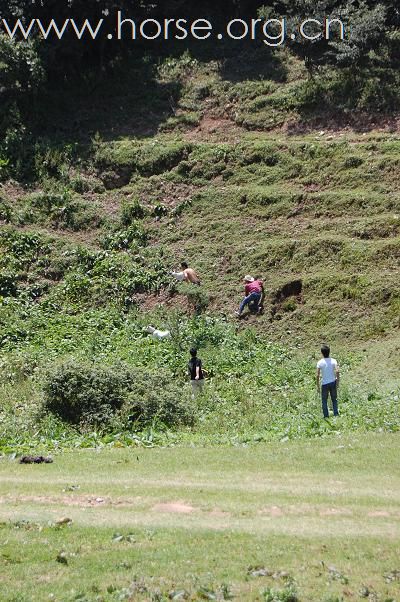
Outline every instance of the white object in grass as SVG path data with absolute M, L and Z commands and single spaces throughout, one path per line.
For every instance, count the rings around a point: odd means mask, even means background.
M 167 338 L 170 338 L 171 334 L 169 330 L 165 330 L 165 331 L 157 329 L 151 326 L 147 326 L 147 332 L 151 335 L 154 340 L 159 340 L 157 341 L 163 340 Z

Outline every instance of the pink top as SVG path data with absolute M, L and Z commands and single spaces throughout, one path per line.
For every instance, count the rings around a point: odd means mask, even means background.
M 263 281 L 261 280 L 254 280 L 254 281 L 250 283 L 246 283 L 245 288 L 245 292 L 246 296 L 250 295 L 252 293 L 261 293 L 262 291 Z

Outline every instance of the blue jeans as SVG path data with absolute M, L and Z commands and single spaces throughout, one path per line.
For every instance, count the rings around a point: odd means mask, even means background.
M 249 306 L 250 311 L 257 311 L 258 309 L 261 298 L 261 293 L 258 293 L 254 292 L 249 295 L 243 299 L 242 303 L 240 304 L 239 313 L 240 314 L 242 313 L 246 305 L 250 305 Z
M 338 416 L 337 388 L 337 384 L 336 381 L 330 382 L 332 383 L 323 384 L 321 390 L 322 408 L 324 417 L 327 418 L 329 417 L 328 404 L 328 395 L 330 394 L 332 402 L 334 416 Z

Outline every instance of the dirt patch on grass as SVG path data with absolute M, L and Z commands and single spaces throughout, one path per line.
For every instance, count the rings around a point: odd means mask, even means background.
M 302 303 L 302 298 L 303 284 L 301 279 L 291 281 L 285 284 L 278 289 L 276 291 L 273 295 L 271 302 L 271 312 L 272 318 L 278 318 L 281 314 L 281 312 L 289 312 L 294 310 L 298 304 Z
M 0 184 L 0 194 L 5 198 L 11 201 L 16 201 L 20 198 L 24 196 L 29 192 L 30 192 L 29 188 L 25 187 L 18 183 L 14 181 L 8 181 Z
M 374 511 L 368 512 L 367 516 L 370 517 L 389 517 L 391 516 L 390 512 L 381 510 L 383 511 Z
M 178 502 L 159 503 L 152 507 L 153 512 L 168 513 L 176 513 L 189 514 L 195 511 L 196 508 L 187 504 L 183 502 L 177 501 Z
M 218 118 L 205 115 L 201 121 L 198 127 L 190 131 L 186 135 L 186 139 L 193 141 L 213 141 L 217 140 L 220 142 L 228 142 L 234 140 L 239 140 L 243 134 L 244 130 L 230 120 L 225 118 Z
M 311 516 L 317 514 L 322 517 L 327 516 L 350 516 L 353 514 L 352 510 L 348 508 L 328 507 L 324 507 L 307 504 L 300 504 L 296 505 L 292 505 L 283 507 L 275 506 L 265 507 L 258 511 L 258 514 L 262 516 L 268 516 L 276 518 L 287 516 Z M 370 513 L 368 516 L 372 516 Z
M 284 512 L 283 511 L 280 507 L 276 506 L 271 506 L 273 507 L 264 508 L 258 513 L 261 515 L 267 515 L 273 517 L 279 517 L 284 516 Z
M 198 189 L 195 185 L 189 184 L 169 182 L 164 180 L 156 180 L 152 179 L 144 181 L 140 186 L 140 189 L 138 193 L 139 199 L 144 205 L 150 207 L 156 204 L 160 204 L 164 205 L 170 209 L 172 209 L 191 199 Z
M 141 294 L 137 294 L 134 296 L 134 300 L 144 311 L 151 311 L 159 306 L 179 309 L 186 312 L 190 312 L 190 307 L 186 296 L 177 294 L 172 296 L 166 291 L 160 291 L 160 294 L 150 295 L 145 293 Z
M 319 514 L 321 516 L 338 516 L 351 515 L 352 513 L 351 511 L 346 509 L 340 508 L 328 508 L 320 511 Z
M 24 503 L 53 504 L 69 506 L 92 507 L 112 504 L 111 499 L 102 497 L 90 496 L 38 496 L 20 495 L 18 496 L 12 496 L 0 497 L 0 504 L 6 504 L 13 503 L 15 504 Z

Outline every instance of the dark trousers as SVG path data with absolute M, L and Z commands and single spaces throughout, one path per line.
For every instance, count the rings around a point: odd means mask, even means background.
M 338 416 L 338 412 L 337 389 L 337 385 L 336 381 L 330 382 L 332 383 L 323 384 L 321 390 L 322 408 L 324 417 L 327 418 L 329 417 L 328 404 L 328 395 L 330 395 L 332 401 L 333 409 L 334 416 Z
M 239 310 L 239 314 L 241 314 L 246 306 L 247 305 L 249 305 L 249 310 L 252 312 L 256 312 L 258 309 L 261 298 L 261 293 L 258 293 L 254 292 L 244 298 L 240 306 Z

